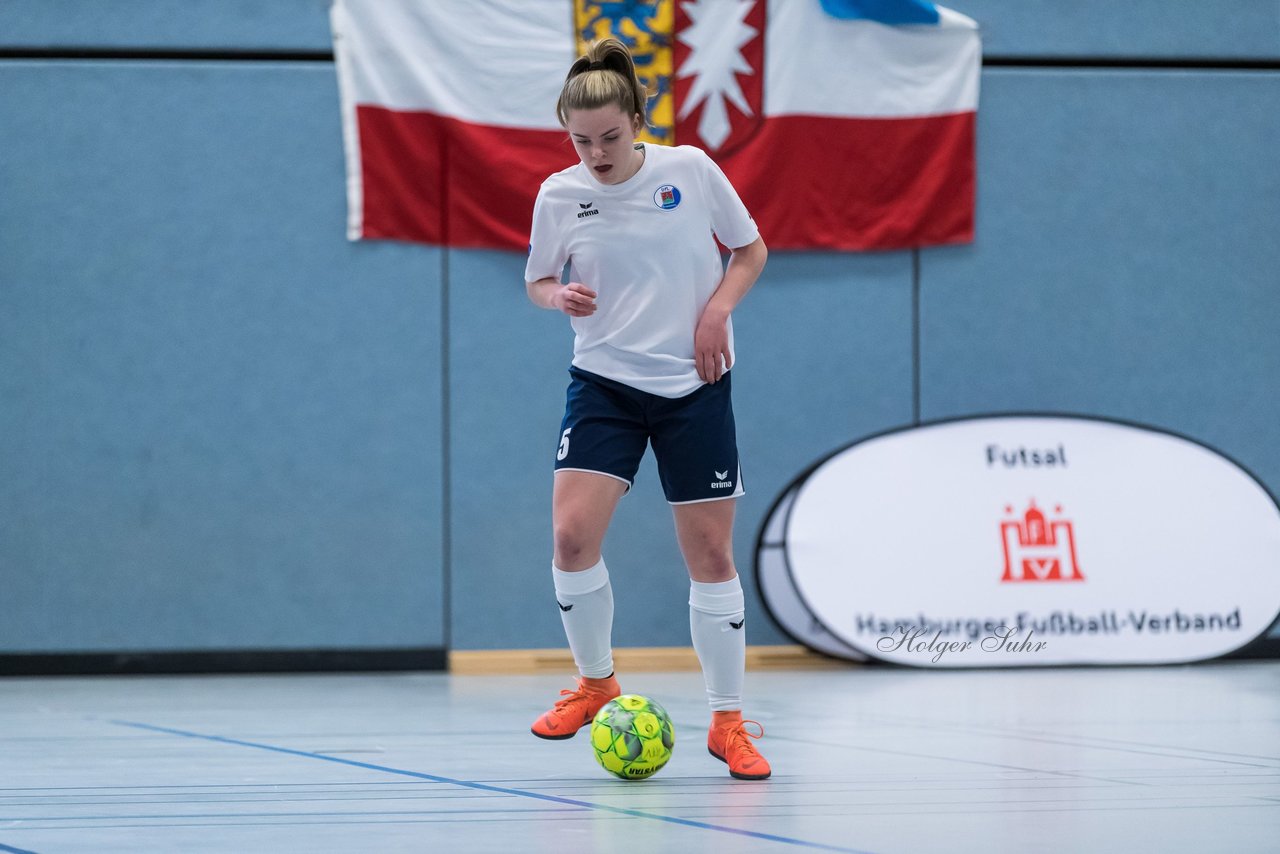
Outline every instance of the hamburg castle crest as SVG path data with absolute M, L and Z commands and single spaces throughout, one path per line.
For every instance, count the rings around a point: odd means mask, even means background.
M 1001 522 L 1000 526 L 1004 555 L 1002 582 L 1026 582 L 1081 581 L 1085 580 L 1078 567 L 1072 522 L 1061 518 L 1048 520 L 1032 499 L 1021 520 L 1015 517 Z M 1013 516 L 1013 506 L 1005 506 L 1006 515 Z M 1055 513 L 1061 515 L 1062 507 L 1056 506 Z

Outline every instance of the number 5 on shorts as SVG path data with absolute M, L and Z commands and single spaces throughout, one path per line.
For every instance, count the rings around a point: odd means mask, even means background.
M 569 449 L 569 435 L 572 429 L 571 427 L 563 431 L 557 454 L 557 460 L 563 461 L 567 456 Z

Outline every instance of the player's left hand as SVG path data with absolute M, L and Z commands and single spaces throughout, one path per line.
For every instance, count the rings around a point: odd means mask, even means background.
M 721 379 L 725 372 L 732 367 L 727 326 L 727 317 L 709 309 L 704 311 L 695 331 L 695 362 L 698 375 L 704 382 L 713 384 Z

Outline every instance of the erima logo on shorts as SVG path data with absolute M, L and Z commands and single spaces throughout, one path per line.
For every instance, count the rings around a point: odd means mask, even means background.
M 734 486 L 733 481 L 727 479 L 729 471 L 723 472 L 715 471 L 714 474 L 717 480 L 710 484 L 710 488 L 715 489 L 730 488 Z
M 681 194 L 678 188 L 672 185 L 662 185 L 655 191 L 654 198 L 655 205 L 664 210 L 673 210 L 680 204 L 681 198 Z

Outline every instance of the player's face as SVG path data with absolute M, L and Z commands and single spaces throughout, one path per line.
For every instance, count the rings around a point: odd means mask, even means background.
M 607 105 L 596 109 L 570 111 L 567 117 L 567 127 L 579 158 L 599 182 L 606 184 L 617 184 L 626 181 L 638 170 L 643 161 L 643 155 L 634 146 L 640 123 L 639 115 L 628 116 L 617 105 Z

